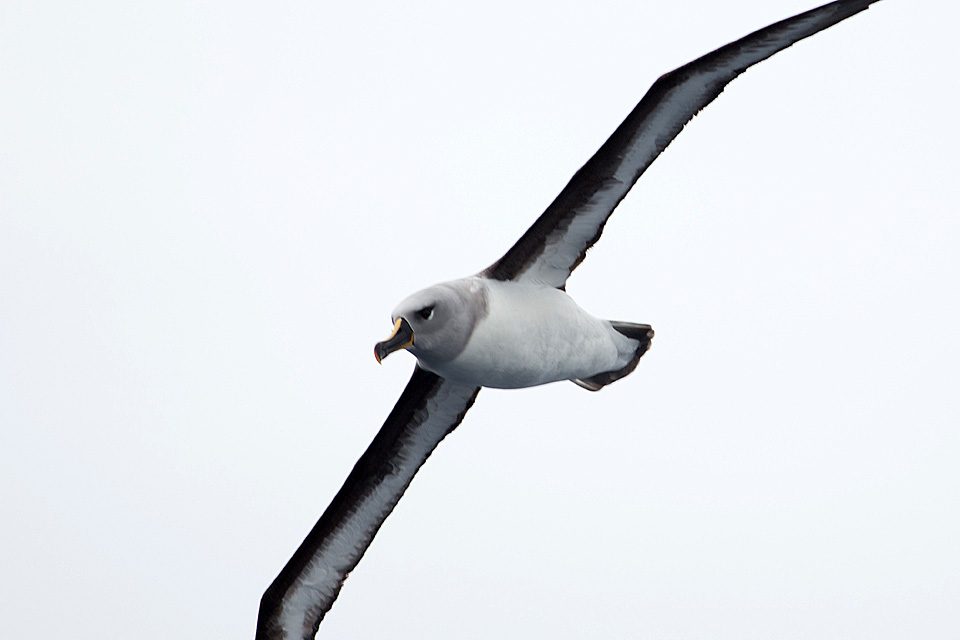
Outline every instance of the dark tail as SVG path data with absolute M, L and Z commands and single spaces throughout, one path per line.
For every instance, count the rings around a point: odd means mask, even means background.
M 605 372 L 586 379 L 576 379 L 572 380 L 575 384 L 592 391 L 598 391 L 603 387 L 632 373 L 636 368 L 641 357 L 649 350 L 655 332 L 650 325 L 610 321 L 611 325 L 616 331 L 629 338 L 639 342 L 632 360 L 624 367 L 615 371 Z

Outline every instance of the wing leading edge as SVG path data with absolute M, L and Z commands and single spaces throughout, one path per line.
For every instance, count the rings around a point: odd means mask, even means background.
M 325 613 L 330 609 L 350 571 L 354 569 L 380 527 L 400 499 L 416 473 L 442 439 L 458 425 L 476 398 L 479 388 L 455 384 L 417 366 L 403 393 L 380 430 L 324 513 L 261 599 L 256 635 L 256 640 L 313 640 Z
M 862 11 L 880 0 L 839 0 L 768 26 L 720 48 L 659 78 L 614 133 L 575 175 L 545 211 L 504 256 L 484 271 L 482 275 L 499 280 L 525 280 L 562 288 L 570 274 L 583 260 L 587 251 L 599 238 L 607 219 L 643 173 L 695 115 L 721 94 L 726 85 L 750 67 L 799 41 Z

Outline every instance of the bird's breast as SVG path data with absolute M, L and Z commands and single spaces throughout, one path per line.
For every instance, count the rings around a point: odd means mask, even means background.
M 554 288 L 488 280 L 484 283 L 487 287 L 488 312 L 476 325 L 468 343 L 460 354 L 449 362 L 437 365 L 428 362 L 423 364 L 440 375 L 464 383 L 497 388 L 521 388 L 574 378 L 585 378 L 616 368 L 620 357 L 613 332 L 607 323 L 592 316 L 579 307 L 565 292 Z

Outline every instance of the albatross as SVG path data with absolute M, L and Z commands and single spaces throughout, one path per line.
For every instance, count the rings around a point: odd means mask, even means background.
M 460 424 L 482 387 L 520 388 L 567 380 L 594 392 L 632 373 L 655 336 L 650 325 L 597 319 L 577 305 L 564 289 L 567 279 L 601 235 L 606 221 L 642 174 L 699 111 L 719 96 L 727 84 L 749 68 L 797 42 L 867 9 L 878 0 L 838 0 L 760 29 L 660 77 L 610 137 L 575 175 L 539 218 L 501 258 L 476 275 L 430 287 L 403 300 L 392 313 L 393 333 L 374 347 L 377 362 L 398 351 L 408 350 L 417 360 L 412 377 L 382 427 L 322 516 L 261 598 L 256 635 L 257 640 L 312 640 L 346 580 L 418 471 L 437 445 Z

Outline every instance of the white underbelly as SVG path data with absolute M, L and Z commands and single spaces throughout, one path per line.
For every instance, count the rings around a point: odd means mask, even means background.
M 519 388 L 576 378 L 584 378 L 623 367 L 632 355 L 633 346 L 631 341 L 610 328 L 609 324 L 586 313 L 562 290 L 505 282 L 487 281 L 488 313 L 477 325 L 463 352 L 451 361 L 440 366 L 428 367 L 445 377 L 466 383 L 497 388 Z

